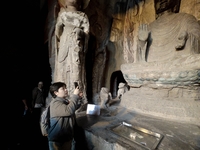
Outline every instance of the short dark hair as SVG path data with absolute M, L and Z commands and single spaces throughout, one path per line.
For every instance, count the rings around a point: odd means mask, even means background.
M 57 82 L 53 83 L 50 87 L 50 91 L 49 89 L 51 95 L 52 95 L 53 98 L 56 98 L 57 97 L 54 92 L 57 91 L 58 93 L 58 89 L 62 87 L 66 87 L 66 84 L 63 82 Z

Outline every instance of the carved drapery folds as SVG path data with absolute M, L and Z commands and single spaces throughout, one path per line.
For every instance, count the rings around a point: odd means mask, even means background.
M 140 55 L 138 61 L 148 61 L 146 62 L 162 61 L 176 59 L 181 56 L 181 57 L 188 56 L 192 54 L 196 54 L 200 53 L 200 49 L 199 45 L 200 41 L 200 32 L 199 34 L 200 29 L 199 25 L 195 17 L 191 15 L 184 13 L 169 13 L 161 15 L 157 20 L 147 25 L 141 25 L 139 31 L 139 51 L 138 55 Z
M 128 63 L 134 62 L 136 58 L 136 48 L 137 48 L 135 44 L 137 39 L 137 29 L 139 25 L 139 23 L 143 21 L 142 16 L 143 7 L 145 2 L 144 0 L 138 2 L 136 1 L 131 1 L 129 0 L 127 3 L 126 9 L 126 13 L 124 23 L 124 33 L 123 46 L 124 60 Z
M 167 86 L 171 87 L 171 84 L 176 85 L 183 85 L 196 84 L 196 82 L 199 82 L 199 73 L 200 67 L 199 63 L 200 51 L 200 26 L 196 18 L 192 15 L 184 13 L 175 13 L 171 11 L 171 9 L 177 11 L 177 9 L 172 9 L 174 5 L 164 5 L 171 8 L 164 9 L 163 6 L 157 5 L 155 4 L 156 7 L 161 6 L 165 12 L 159 11 L 162 15 L 158 15 L 157 19 L 148 25 L 149 24 L 141 24 L 139 28 L 138 37 L 137 61 L 132 64 L 123 64 L 121 68 L 125 78 L 130 85 L 138 87 L 141 86 L 153 85 L 159 87 L 163 84 L 163 86 Z M 184 77 L 181 75 L 185 74 Z M 162 9 L 156 8 L 160 10 Z
M 87 102 L 86 88 L 87 88 L 86 80 L 85 65 L 85 56 L 88 48 L 89 32 L 89 21 L 87 15 L 83 12 L 78 10 L 80 9 L 79 5 L 75 5 L 70 7 L 65 5 L 68 5 L 72 4 L 67 2 L 64 6 L 61 0 L 59 15 L 58 13 L 58 15 L 56 24 L 55 29 L 55 37 L 56 35 L 55 41 L 56 39 L 55 45 L 56 49 L 55 54 L 55 63 L 54 82 L 61 81 L 66 83 L 69 94 L 69 97 L 73 92 L 75 87 L 74 86 L 74 82 L 78 83 L 79 87 L 83 92 L 84 98 Z
M 90 52 L 91 53 L 93 58 L 92 64 L 92 85 L 91 83 L 92 89 L 91 88 L 92 95 L 92 102 L 95 104 L 99 104 L 99 97 L 100 91 L 102 86 L 105 86 L 105 73 L 107 69 L 110 66 L 106 65 L 108 57 L 107 53 L 108 53 L 106 45 L 108 44 L 110 34 L 111 22 L 111 16 L 110 11 L 112 11 L 111 1 L 98 1 L 94 0 L 89 4 L 91 5 L 93 9 L 90 9 L 86 10 L 86 13 L 91 15 L 88 15 L 90 22 L 90 29 L 91 33 L 94 38 L 92 43 L 89 44 L 93 45 L 93 47 Z
M 187 92 L 187 99 L 191 98 L 193 100 L 198 98 L 197 90 L 199 87 L 200 78 L 199 80 L 199 49 L 197 45 L 199 45 L 199 26 L 194 17 L 195 16 L 199 21 L 197 5 L 198 0 L 191 0 L 192 6 L 194 3 L 194 9 L 190 14 L 182 8 L 180 13 L 169 12 L 166 14 L 156 15 L 154 9 L 154 1 L 152 0 L 145 1 L 141 0 L 126 0 L 108 1 L 104 0 L 100 1 L 92 0 L 90 7 L 85 13 L 87 14 L 90 21 L 90 33 L 94 37 L 92 43 L 90 43 L 95 45 L 90 49 L 91 63 L 92 65 L 87 68 L 90 70 L 91 75 L 89 76 L 92 82 L 91 86 L 92 100 L 96 105 L 100 102 L 97 99 L 102 86 L 109 87 L 110 77 L 113 71 L 120 70 L 121 65 L 121 70 L 126 81 L 131 86 L 131 90 L 126 92 L 122 103 L 126 103 L 130 106 L 134 107 L 135 105 L 130 102 L 126 95 L 136 89 L 142 91 L 137 101 L 141 100 L 140 96 L 145 95 L 145 91 L 141 87 L 148 88 L 146 96 L 144 100 L 148 99 L 153 92 L 158 92 L 154 89 L 162 89 L 167 91 L 165 97 L 173 95 L 167 93 L 177 93 L 173 91 L 181 91 L 178 96 L 171 96 L 172 99 L 181 95 L 183 99 Z M 147 29 L 147 37 L 144 41 L 144 45 L 139 45 L 138 36 L 142 34 L 138 31 L 139 25 L 146 23 L 143 29 Z M 186 0 L 182 0 L 181 5 L 186 6 L 189 2 Z M 136 57 L 141 55 L 135 52 L 144 52 L 142 57 Z M 51 53 L 51 57 L 55 57 L 52 54 L 59 54 L 59 50 L 58 53 Z M 152 97 L 152 99 L 157 99 L 159 96 Z M 72 68 L 66 68 L 65 68 L 68 72 Z M 113 22 L 110 20 L 113 16 Z M 192 7 L 188 5 L 188 9 Z M 66 57 L 62 63 L 68 58 Z M 137 51 L 144 49 L 144 51 Z M 112 33 L 110 34 L 110 28 Z M 139 30 L 143 32 L 145 30 Z M 117 61 L 113 61 L 114 58 Z M 187 12 L 188 14 L 182 13 Z M 113 13 L 113 8 L 115 13 Z
M 176 13 L 178 9 L 179 4 L 176 4 L 177 1 L 168 0 L 164 1 L 159 0 L 155 0 L 155 7 L 157 11 L 156 20 L 150 23 L 140 25 L 138 31 L 137 52 L 136 59 L 133 63 L 121 64 L 121 70 L 124 77 L 131 89 L 125 93 L 121 102 L 122 106 L 127 108 L 136 110 L 140 112 L 166 118 L 170 118 L 172 117 L 179 120 L 197 123 L 199 124 L 199 118 L 200 94 L 199 95 L 200 86 L 200 26 L 197 19 L 193 15 L 181 12 L 182 13 Z

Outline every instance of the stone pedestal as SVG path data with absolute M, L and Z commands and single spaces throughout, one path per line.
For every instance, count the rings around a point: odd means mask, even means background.
M 126 92 L 123 97 L 121 101 L 120 105 L 130 110 L 131 111 L 135 111 L 139 113 L 158 117 L 170 119 L 178 121 L 191 123 L 196 124 L 200 124 L 200 101 L 199 99 L 195 99 L 197 96 L 197 94 L 200 90 L 200 88 L 188 89 L 181 88 L 165 89 L 155 89 L 147 87 L 142 87 L 140 88 L 131 88 L 130 91 Z
M 125 79 L 130 87 L 130 90 L 123 95 L 120 105 L 132 111 L 136 111 L 142 113 L 159 117 L 173 119 L 181 121 L 200 124 L 200 59 L 199 55 L 194 55 L 189 57 L 166 62 L 161 62 L 141 63 L 123 64 L 121 67 L 122 72 Z

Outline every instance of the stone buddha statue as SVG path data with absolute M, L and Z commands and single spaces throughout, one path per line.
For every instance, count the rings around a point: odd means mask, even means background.
M 155 5 L 157 17 L 154 21 L 149 24 L 143 24 L 139 27 L 138 40 L 137 59 L 134 63 L 122 64 L 121 68 L 124 78 L 130 87 L 130 90 L 123 95 L 120 105 L 127 108 L 144 114 L 151 115 L 178 120 L 191 122 L 199 124 L 200 90 L 200 46 L 199 48 L 200 40 L 200 26 L 196 18 L 192 15 L 184 13 L 177 13 L 177 4 L 178 0 L 155 0 Z
M 150 85 L 155 87 L 166 86 L 188 85 L 199 82 L 200 58 L 200 26 L 196 18 L 192 15 L 184 13 L 177 13 L 179 4 L 177 4 L 177 1 L 169 0 L 154 0 L 155 4 L 154 4 L 157 16 L 156 20 L 150 23 L 149 25 L 145 24 L 140 25 L 138 35 L 138 44 L 137 55 L 135 63 L 129 64 L 122 64 L 121 69 L 125 78 L 129 85 L 133 86 Z
M 200 53 L 200 46 L 199 48 L 200 40 L 200 27 L 196 18 L 192 15 L 184 13 L 176 13 L 178 5 L 175 1 L 169 0 L 155 0 L 155 8 L 157 16 L 156 20 L 149 24 L 143 24 L 139 27 L 138 42 L 138 62 L 144 61 L 148 62 L 161 61 L 176 59 L 180 57 L 190 56 L 188 55 Z

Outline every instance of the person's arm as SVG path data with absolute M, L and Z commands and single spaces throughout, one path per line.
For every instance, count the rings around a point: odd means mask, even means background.
M 37 88 L 37 87 L 33 89 L 32 94 L 32 104 L 31 102 L 32 108 L 34 108 L 35 102 L 37 95 L 37 91 L 38 93 Z
M 34 88 L 32 92 L 32 99 L 35 100 L 37 96 L 37 88 Z
M 71 96 L 69 102 L 69 104 L 63 103 L 57 100 L 54 101 L 54 99 L 50 105 L 50 106 L 51 110 L 50 108 L 51 117 L 62 116 L 70 116 L 74 115 L 75 112 L 77 108 L 78 104 L 78 100 L 80 99 L 79 94 L 79 90 L 77 87 L 74 91 L 74 92 Z
M 26 99 L 22 99 L 22 101 L 25 107 L 25 110 L 28 110 L 28 107 Z

